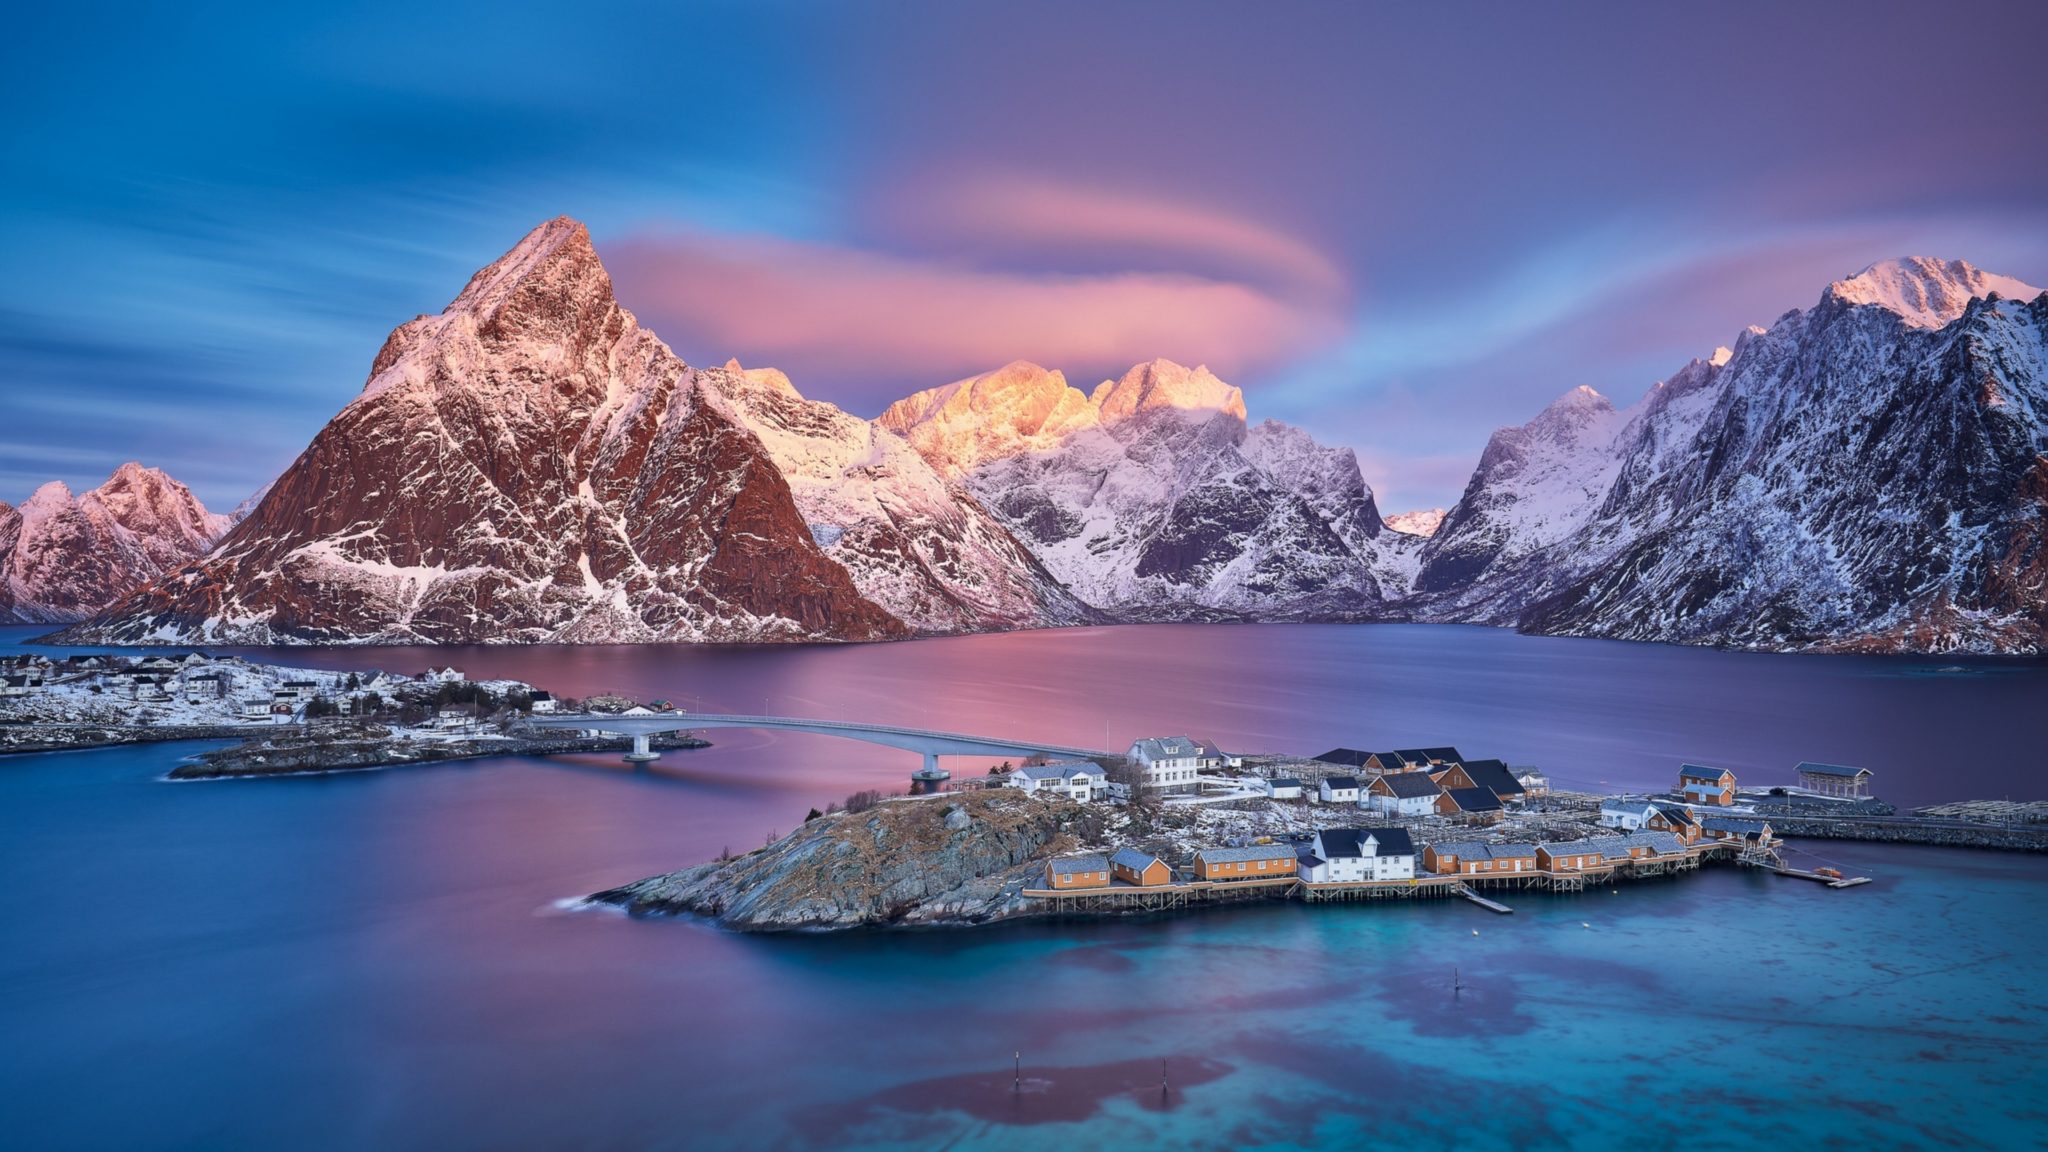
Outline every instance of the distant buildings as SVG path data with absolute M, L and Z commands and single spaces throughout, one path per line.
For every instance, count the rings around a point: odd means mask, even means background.
M 1550 787 L 1548 779 L 1542 772 L 1532 768 L 1517 769 L 1514 777 L 1523 788 L 1526 797 L 1543 797 L 1549 795 Z
M 1320 782 L 1318 790 L 1319 799 L 1324 803 L 1344 803 L 1355 804 L 1359 801 L 1361 793 L 1361 784 L 1356 778 L 1348 776 L 1330 776 Z
M 1400 772 L 1378 776 L 1366 787 L 1364 801 L 1373 810 L 1393 815 L 1414 817 L 1433 813 L 1443 790 L 1442 786 L 1426 772 Z
M 1277 777 L 1266 780 L 1266 789 L 1269 799 L 1297 800 L 1302 798 L 1304 786 L 1300 779 L 1291 777 Z
M 1823 795 L 1845 799 L 1864 799 L 1870 797 L 1870 784 L 1873 774 L 1869 769 L 1803 762 L 1797 766 L 1799 787 Z

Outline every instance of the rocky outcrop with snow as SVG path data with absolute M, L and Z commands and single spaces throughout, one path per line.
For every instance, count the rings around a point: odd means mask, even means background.
M 1745 333 L 1733 349 L 1692 364 L 1623 413 L 1590 395 L 1570 394 L 1530 425 L 1497 434 L 1465 495 L 1425 550 L 1418 609 L 1432 618 L 1514 623 L 1532 631 L 1766 648 L 2037 652 L 2048 646 L 2048 295 L 1961 263 L 1915 259 L 1884 263 L 1829 287 L 1815 307 Z
M 901 434 L 939 471 L 964 485 L 1028 544 L 1049 571 L 1083 600 L 1122 619 L 1343 619 L 1375 616 L 1385 599 L 1375 567 L 1382 524 L 1351 452 L 1319 447 L 1306 435 L 1271 422 L 1248 431 L 1241 393 L 1207 372 L 1161 360 L 1138 366 L 1084 395 L 1057 373 L 1023 362 L 909 397 L 885 410 L 879 423 Z
M 0 503 L 0 619 L 43 624 L 83 620 L 130 593 L 161 572 L 187 562 L 204 552 L 228 527 L 228 517 L 209 513 L 186 487 L 159 470 L 132 462 L 121 465 L 101 486 L 76 496 L 61 481 L 45 484 L 17 509 Z
M 377 355 L 368 383 L 209 555 L 164 577 L 63 638 L 77 641 L 430 642 L 867 640 L 905 635 L 907 626 L 860 593 L 847 571 L 822 553 L 772 456 L 723 393 L 721 376 L 691 369 L 620 306 L 583 226 L 564 217 L 544 224 L 473 278 L 447 310 L 400 326 Z

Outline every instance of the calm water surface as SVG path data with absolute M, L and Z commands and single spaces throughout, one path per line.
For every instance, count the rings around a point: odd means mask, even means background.
M 1308 1147 L 1755 1147 L 2041 1147 L 2048 1136 L 2047 860 L 2015 855 L 1829 844 L 1827 855 L 1880 881 L 1848 892 L 1726 869 L 1579 897 L 1515 896 L 1512 918 L 1461 905 L 1248 909 L 1145 922 L 1019 926 L 970 932 L 742 938 L 690 923 L 555 911 L 557 900 L 755 844 L 856 788 L 900 786 L 914 758 L 829 738 L 719 731 L 716 746 L 633 772 L 610 756 L 515 759 L 304 779 L 170 785 L 159 778 L 190 745 L 0 759 L 0 1144 L 9 1147 L 361 1148 Z M 261 653 L 286 662 L 406 671 L 453 658 L 473 675 L 517 676 L 574 696 L 608 688 L 694 707 L 882 720 L 1117 747 L 1142 734 L 1189 730 L 1253 751 L 1452 743 L 1588 785 L 1663 786 L 1683 758 L 1730 766 L 1748 782 L 1786 782 L 1799 758 L 1867 764 L 1894 802 L 2048 794 L 2048 665 L 1758 656 L 1436 627 L 1177 627 L 1066 631 L 834 649 L 373 650 Z

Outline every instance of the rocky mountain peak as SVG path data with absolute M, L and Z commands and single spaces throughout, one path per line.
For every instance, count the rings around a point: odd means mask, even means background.
M 1204 365 L 1190 368 L 1169 360 L 1157 359 L 1132 367 L 1119 380 L 1102 382 L 1091 397 L 1104 424 L 1113 424 L 1143 413 L 1167 409 L 1225 414 L 1241 424 L 1247 419 L 1241 390 L 1216 378 Z
M 1830 284 L 1825 296 L 1851 306 L 1874 306 L 1895 313 L 1910 327 L 1939 329 L 1961 316 L 1970 299 L 1996 293 L 2007 298 L 2032 299 L 2042 291 L 2016 279 L 1988 273 L 1962 260 L 1942 260 L 1924 257 L 1907 257 L 1875 263 L 1852 277 Z
M 159 470 L 130 462 L 119 467 L 103 484 L 78 496 L 62 481 L 47 482 L 17 509 L 0 516 L 0 615 L 42 622 L 69 622 L 89 616 L 159 573 L 199 556 L 228 528 L 228 517 L 208 513 L 186 487 Z

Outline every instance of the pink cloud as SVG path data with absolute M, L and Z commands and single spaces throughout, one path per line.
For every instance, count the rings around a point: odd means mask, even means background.
M 885 376 L 917 387 L 1024 357 L 1076 373 L 1108 373 L 1159 356 L 1207 365 L 1227 378 L 1299 356 L 1342 335 L 1342 313 L 1333 299 L 1305 300 L 1300 283 L 1281 286 L 1162 270 L 1077 274 L 1005 271 L 768 236 L 727 236 L 684 231 L 634 235 L 601 246 L 623 300 L 692 362 L 717 362 L 734 355 L 750 364 L 777 364 L 802 380 Z M 1208 251 L 1230 251 L 1272 267 L 1310 270 L 1303 256 L 1259 241 L 1256 229 L 1237 233 L 1212 232 Z M 1158 248 L 1190 223 L 1168 221 L 1151 231 L 1134 228 L 1139 241 Z M 1082 221 L 1081 230 L 1107 235 L 1119 217 L 1109 210 Z M 1051 228 L 1054 222 L 1044 217 L 1030 227 Z
M 1082 254 L 1128 258 L 1182 271 L 1199 271 L 1246 279 L 1285 296 L 1320 303 L 1341 301 L 1347 294 L 1346 276 L 1325 254 L 1298 238 L 1264 224 L 1199 205 L 1152 195 L 1056 183 L 1036 176 L 990 174 L 955 180 L 913 180 L 875 204 L 872 214 L 881 225 L 974 253 L 1042 259 L 1049 254 Z

